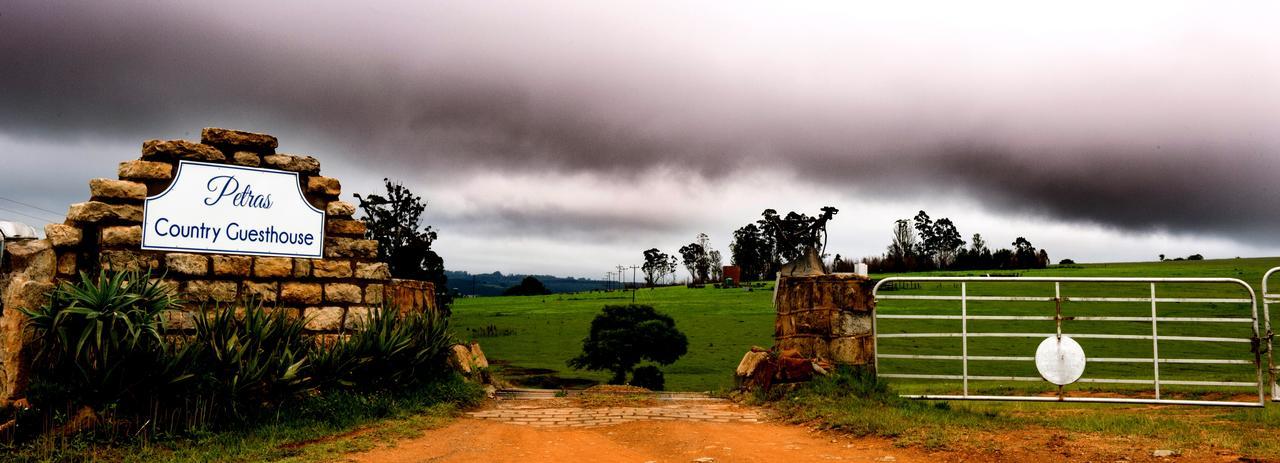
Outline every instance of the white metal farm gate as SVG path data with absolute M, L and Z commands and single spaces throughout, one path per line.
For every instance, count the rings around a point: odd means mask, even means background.
M 961 394 L 920 394 L 903 396 L 917 399 L 1137 403 L 1236 406 L 1265 406 L 1265 392 L 1261 351 L 1267 348 L 1259 331 L 1258 307 L 1254 290 L 1246 282 L 1231 278 L 1097 278 L 1013 277 L 890 277 L 877 282 L 872 292 L 878 304 L 885 300 L 951 301 L 959 304 L 959 315 L 918 313 L 884 314 L 877 308 L 873 319 L 876 370 L 882 378 L 961 381 Z M 1081 377 L 1086 360 L 1080 346 L 1070 338 L 1106 340 L 1150 340 L 1151 358 L 1109 357 L 1087 358 L 1088 363 L 1148 364 L 1152 372 L 1151 379 Z M 1161 378 L 1160 366 L 1169 364 L 1232 365 L 1252 365 L 1257 378 L 1253 381 L 1174 380 Z M 970 338 L 1045 338 L 1035 357 L 998 355 L 974 356 L 969 354 Z M 895 338 L 960 338 L 960 355 L 936 355 L 932 353 L 880 353 L 880 340 Z M 1192 400 L 1162 398 L 1161 387 L 1166 386 L 1203 386 L 1257 389 L 1257 400 Z M 1159 355 L 1160 341 L 1208 343 L 1240 346 L 1237 358 L 1166 358 Z M 990 395 L 970 394 L 970 381 L 1050 382 L 1059 386 L 1056 396 L 1034 395 Z M 1129 397 L 1071 396 L 1063 390 L 1063 384 L 1084 383 L 1152 385 L 1155 398 Z M 1150 303 L 1150 315 L 1136 316 L 1063 316 L 1063 302 L 1085 303 Z M 1161 323 L 1222 324 L 1250 324 L 1252 337 L 1161 335 Z M 1144 284 L 1142 297 L 1065 297 L 1061 288 L 1065 284 L 1101 283 Z M 881 359 L 961 361 L 960 374 L 918 374 L 881 372 Z M 1202 284 L 1240 287 L 1249 297 L 1170 297 L 1157 294 L 1157 284 Z M 1052 283 L 1054 293 L 1037 296 L 970 295 L 969 283 Z M 1063 321 L 1120 322 L 1150 322 L 1150 334 L 1063 333 Z M 1160 305 L 1181 303 L 1222 304 L 1244 307 L 1244 311 L 1225 317 L 1161 316 Z M 971 315 L 969 305 L 975 302 L 1046 302 L 1046 315 Z M 970 321 L 1054 321 L 1057 329 L 1054 333 L 982 332 L 970 330 Z M 880 320 L 950 320 L 958 322 L 959 332 L 916 332 L 880 333 Z M 995 362 L 1035 362 L 1042 377 L 971 374 L 970 361 Z M 959 295 L 913 294 L 882 294 L 882 289 L 908 282 L 915 283 L 944 282 L 958 284 Z
M 1262 279 L 1260 296 L 1262 301 L 1268 369 L 1272 401 L 1277 401 L 1277 397 L 1280 397 L 1280 386 L 1277 386 L 1277 369 L 1274 358 L 1272 342 L 1274 335 L 1269 314 L 1269 308 L 1272 303 L 1280 303 L 1280 293 L 1273 293 L 1269 288 L 1269 281 L 1273 275 L 1280 272 L 1280 267 L 1275 267 L 1266 272 Z

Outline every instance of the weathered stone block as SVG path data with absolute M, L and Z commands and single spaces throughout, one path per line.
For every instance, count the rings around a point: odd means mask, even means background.
M 165 141 L 152 139 L 144 142 L 142 152 L 143 159 L 154 160 L 184 159 L 188 160 L 221 162 L 226 160 L 225 154 L 213 146 L 182 140 L 169 140 Z
M 243 166 L 256 167 L 260 166 L 262 161 L 261 156 L 252 152 L 242 151 L 238 151 L 233 154 L 232 163 Z
M 322 286 L 318 283 L 285 282 L 281 284 L 280 291 L 280 299 L 283 303 L 300 304 L 319 304 L 322 300 Z
M 346 314 L 344 325 L 345 329 L 360 329 L 364 328 L 379 309 L 375 308 L 359 306 L 348 307 Z
M 91 199 L 96 200 L 117 200 L 140 201 L 145 199 L 147 195 L 147 187 L 145 184 L 124 180 L 118 180 L 102 178 L 90 179 L 90 187 Z
M 209 260 L 207 256 L 197 254 L 177 253 L 165 254 L 165 259 L 166 267 L 169 272 L 177 275 L 198 276 L 204 276 L 209 274 Z
M 871 315 L 870 312 L 854 312 L 842 310 L 833 313 L 832 327 L 831 334 L 838 337 L 871 335 L 872 331 Z
M 102 228 L 99 243 L 105 247 L 135 247 L 140 246 L 142 234 L 142 230 L 140 225 L 132 226 L 113 226 Z
M 355 277 L 361 279 L 388 280 L 391 276 L 388 264 L 383 262 L 375 262 L 373 263 L 357 263 L 356 268 Z
M 186 331 L 195 329 L 195 317 L 193 313 L 179 310 L 166 310 L 161 313 L 162 326 L 165 331 Z
M 278 141 L 276 137 L 270 135 L 222 128 L 204 128 L 201 134 L 202 143 L 209 145 L 247 150 L 262 153 L 273 153 L 278 146 Z
M 279 257 L 254 257 L 254 263 L 253 276 L 261 278 L 282 278 L 289 277 L 292 273 L 293 263 L 291 258 Z
M 11 268 L 16 272 L 20 271 L 32 280 L 41 281 L 51 281 L 56 274 L 56 255 L 50 242 L 43 240 L 26 240 L 6 242 L 4 259 L 9 260 Z
M 153 269 L 157 269 L 161 266 L 159 258 L 154 254 L 140 252 L 127 250 L 104 250 L 99 255 L 99 264 L 104 268 L 116 271 L 145 271 Z
M 236 301 L 237 297 L 237 283 L 233 281 L 191 280 L 183 283 L 183 288 L 182 293 L 185 298 L 195 303 L 204 303 L 208 302 L 223 303 L 230 303 Z
M 353 284 L 341 283 L 330 283 L 324 285 L 324 297 L 326 302 L 331 303 L 341 303 L 346 304 L 355 303 L 359 303 L 363 300 L 361 288 Z
M 339 180 L 334 178 L 318 176 L 314 176 L 307 179 L 306 192 L 314 194 L 331 197 L 336 197 L 340 195 L 341 191 L 341 186 Z
M 57 274 L 60 276 L 71 276 L 76 275 L 78 266 L 76 253 L 66 252 L 57 256 Z
M 244 282 L 243 294 L 248 298 L 252 298 L 256 301 L 263 304 L 275 304 L 278 300 L 277 295 L 280 284 L 273 282 Z
M 249 276 L 253 261 L 253 258 L 248 256 L 214 255 L 211 257 L 213 274 L 219 276 Z
M 171 180 L 173 172 L 173 166 L 167 163 L 135 160 L 120 163 L 118 173 L 120 179 L 129 180 Z
M 295 258 L 293 260 L 293 271 L 292 273 L 294 278 L 304 278 L 310 276 L 312 267 L 313 259 Z
M 357 220 L 335 219 L 331 219 L 326 222 L 326 234 L 331 236 L 364 237 L 367 228 L 364 222 Z
M 142 207 L 138 205 L 110 204 L 97 201 L 90 201 L 71 205 L 66 218 L 70 221 L 80 223 L 121 222 L 141 223 L 143 215 Z
M 346 217 L 350 217 L 356 212 L 356 207 L 349 203 L 342 201 L 334 201 L 329 203 L 326 208 L 326 212 L 327 216 L 341 218 Z
M 380 284 L 371 284 L 365 287 L 364 296 L 364 303 L 376 306 L 380 306 L 384 300 L 384 285 Z
M 340 307 L 308 307 L 304 313 L 306 320 L 305 326 L 308 330 L 319 331 L 334 331 L 339 329 L 342 325 L 344 309 Z
M 45 226 L 46 237 L 53 246 L 59 248 L 73 246 L 80 244 L 83 234 L 81 229 L 74 226 L 62 224 L 49 224 Z
M 312 276 L 319 278 L 348 278 L 352 276 L 352 265 L 350 261 L 342 260 L 327 260 L 317 260 L 312 262 Z
M 834 314 L 832 309 L 813 309 L 815 310 L 797 311 L 792 312 L 789 316 L 794 327 L 794 334 L 809 334 L 830 336 L 832 332 L 832 327 L 831 322 Z
M 863 336 L 849 337 L 840 337 L 830 341 L 830 359 L 836 363 L 858 365 L 864 365 L 874 363 L 874 343 L 872 335 L 868 334 Z
M 262 157 L 266 166 L 276 169 L 295 172 L 312 175 L 320 173 L 320 162 L 311 156 L 299 156 L 284 154 L 275 154 Z
M 325 257 L 347 257 L 371 259 L 377 257 L 377 241 L 337 237 L 326 238 Z
M 831 359 L 830 348 L 826 339 L 818 337 L 798 336 L 777 340 L 778 346 L 780 350 L 796 350 L 803 358 Z

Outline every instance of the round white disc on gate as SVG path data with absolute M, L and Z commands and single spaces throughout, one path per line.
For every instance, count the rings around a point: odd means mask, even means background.
M 1046 380 L 1056 385 L 1067 385 L 1075 382 L 1081 377 L 1085 369 L 1086 357 L 1080 344 L 1067 336 L 1050 336 L 1040 343 L 1037 349 L 1035 357 L 1036 366 L 1041 376 Z

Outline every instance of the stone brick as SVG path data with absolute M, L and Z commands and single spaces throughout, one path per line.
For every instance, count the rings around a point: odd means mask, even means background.
M 364 222 L 357 220 L 335 219 L 326 220 L 326 235 L 339 236 L 358 237 L 363 238 L 366 231 L 366 226 Z
M 228 303 L 235 302 L 237 298 L 237 283 L 233 281 L 191 280 L 183 283 L 183 297 L 194 303 L 206 303 L 210 302 L 223 303 Z
M 24 327 L 28 318 L 19 309 L 34 309 L 44 304 L 48 295 L 54 287 L 53 282 L 32 280 L 20 275 L 14 277 L 5 288 L 0 288 L 5 300 L 0 301 L 6 309 L 0 319 L 0 402 L 6 402 L 25 389 L 29 376 L 31 346 L 25 342 Z
M 352 265 L 350 261 L 342 260 L 318 260 L 312 262 L 312 275 L 317 278 L 348 278 L 352 276 Z
M 253 276 L 261 278 L 282 278 L 289 277 L 292 273 L 292 259 L 283 257 L 254 257 L 254 263 Z
M 242 149 L 262 153 L 273 153 L 278 146 L 278 139 L 271 135 L 228 129 L 211 127 L 203 129 L 201 135 L 202 143 L 215 146 Z
M 30 279 L 40 281 L 48 281 L 54 278 L 57 264 L 56 255 L 50 242 L 43 240 L 30 240 L 10 241 L 5 243 L 4 258 L 10 262 L 10 267 L 16 271 L 20 270 Z
M 162 327 L 168 331 L 186 331 L 195 329 L 195 317 L 193 313 L 179 310 L 166 310 L 161 313 Z
M 152 139 L 144 142 L 142 152 L 143 159 L 154 160 L 185 159 L 185 160 L 221 162 L 226 160 L 225 154 L 213 146 L 182 140 L 171 140 L 165 141 Z
M 106 250 L 99 253 L 99 262 L 102 267 L 112 270 L 119 271 L 143 271 L 160 268 L 160 260 L 155 254 L 145 253 L 127 250 Z
M 70 221 L 80 223 L 117 222 L 123 222 L 140 223 L 142 219 L 142 207 L 138 205 L 110 204 L 97 201 L 90 201 L 71 205 L 66 218 Z
M 135 160 L 120 163 L 118 173 L 120 179 L 131 180 L 168 180 L 172 178 L 173 170 L 173 166 L 167 163 Z
M 112 246 L 119 247 L 135 247 L 140 245 L 142 234 L 142 230 L 140 225 L 133 226 L 113 226 L 102 228 L 99 241 L 102 246 L 108 247 Z
M 872 363 L 874 358 L 874 344 L 872 336 L 869 334 L 864 336 L 850 337 L 842 337 L 831 340 L 830 345 L 830 359 L 835 362 L 843 364 L 864 365 Z
M 209 258 L 203 255 L 182 253 L 171 253 L 165 255 L 166 268 L 169 272 L 177 275 L 198 276 L 204 276 L 209 274 Z
M 62 224 L 49 224 L 45 226 L 46 236 L 52 246 L 59 248 L 73 246 L 80 244 L 83 234 L 81 229 L 74 226 Z
M 253 167 L 258 167 L 262 164 L 261 156 L 252 152 L 242 151 L 238 151 L 233 154 L 233 163 L 239 165 Z
M 253 262 L 253 258 L 248 256 L 213 255 L 211 258 L 213 274 L 219 276 L 237 276 L 241 277 L 248 276 Z
M 312 267 L 313 259 L 295 258 L 293 260 L 293 271 L 292 273 L 294 278 L 305 278 L 310 276 Z
M 832 321 L 832 336 L 855 336 L 870 335 L 872 332 L 871 316 L 869 312 L 853 312 L 841 310 L 833 313 L 834 318 Z
M 324 298 L 327 303 L 341 303 L 345 304 L 354 303 L 360 303 L 362 300 L 362 292 L 360 287 L 353 284 L 341 283 L 330 283 L 324 285 Z
M 75 253 L 67 252 L 57 256 L 57 274 L 61 276 L 71 276 L 76 274 L 78 269 L 77 256 Z
M 330 217 L 350 217 L 355 213 L 356 209 L 355 205 L 342 201 L 333 201 L 328 204 L 326 208 L 326 214 Z
M 305 327 L 309 330 L 318 331 L 332 331 L 337 330 L 341 327 L 344 313 L 344 309 L 340 307 L 308 307 L 303 315 L 306 319 Z
M 274 282 L 243 282 L 243 293 L 246 298 L 252 298 L 258 302 L 264 304 L 273 304 L 277 302 L 277 293 L 279 288 L 279 284 Z
M 349 329 L 360 329 L 366 326 L 371 318 L 380 309 L 360 306 L 355 306 L 347 308 L 344 324 L 344 328 Z
M 319 173 L 320 167 L 319 161 L 310 156 L 300 156 L 283 154 L 264 155 L 263 160 L 266 166 L 276 169 L 313 175 Z
M 366 286 L 364 294 L 364 303 L 367 304 L 378 306 L 382 304 L 384 299 L 384 286 L 381 284 L 371 284 Z
M 321 302 L 322 298 L 322 289 L 319 283 L 286 282 L 281 284 L 280 293 L 280 299 L 282 303 L 305 304 L 317 304 Z
M 373 259 L 377 257 L 377 241 L 373 240 L 367 240 L 338 237 L 326 238 L 325 257 L 347 257 Z
M 388 264 L 383 262 L 377 262 L 373 263 L 357 263 L 356 268 L 355 277 L 361 279 L 384 280 L 390 279 L 391 276 Z
M 96 200 L 121 200 L 140 201 L 145 199 L 147 195 L 147 186 L 141 183 L 124 180 L 117 180 L 102 178 L 90 179 L 90 189 L 91 199 Z
M 340 195 L 341 191 L 341 186 L 339 180 L 334 178 L 318 176 L 314 176 L 307 179 L 306 192 L 314 194 L 332 197 L 336 197 Z

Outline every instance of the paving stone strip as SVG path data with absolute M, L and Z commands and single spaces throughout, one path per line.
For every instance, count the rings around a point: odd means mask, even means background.
M 473 418 L 505 422 L 516 425 L 523 425 L 539 427 L 593 427 L 614 425 L 637 421 L 694 421 L 728 423 L 760 423 L 761 417 L 757 411 L 732 409 L 730 405 L 718 404 L 682 404 L 650 407 L 616 407 L 594 408 L 569 407 L 549 408 L 537 408 L 515 405 L 499 405 L 498 408 L 468 413 Z

